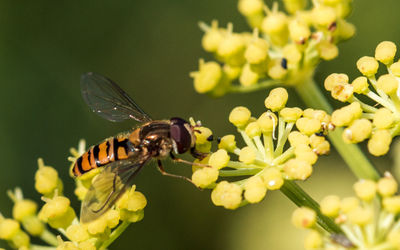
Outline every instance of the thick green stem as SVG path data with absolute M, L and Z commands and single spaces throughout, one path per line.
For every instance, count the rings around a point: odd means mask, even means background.
M 280 190 L 293 202 L 300 207 L 305 206 L 310 208 L 314 210 L 317 214 L 317 220 L 319 225 L 323 228 L 330 233 L 342 233 L 341 229 L 328 217 L 324 216 L 320 211 L 319 204 L 315 201 L 303 190 L 293 181 L 286 180 Z
M 100 250 L 104 250 L 105 249 L 117 239 L 126 229 L 131 223 L 127 221 L 123 221 L 111 234 L 109 238 L 109 239 L 102 243 L 102 244 L 99 248 Z
M 328 136 L 331 141 L 339 153 L 352 171 L 358 178 L 363 179 L 371 179 L 376 180 L 380 178 L 380 175 L 371 163 L 358 147 L 357 145 L 345 143 L 342 139 L 342 133 L 343 129 L 339 128 L 336 128 L 335 131 L 330 132 Z M 295 88 L 298 93 L 306 104 L 307 105 L 313 108 L 323 109 L 329 113 L 332 113 L 332 108 L 323 95 L 312 78 L 308 79 L 310 80 L 299 83 Z

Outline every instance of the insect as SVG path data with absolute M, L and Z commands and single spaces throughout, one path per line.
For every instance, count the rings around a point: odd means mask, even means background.
M 84 101 L 96 114 L 110 121 L 117 122 L 132 119 L 142 123 L 139 127 L 113 137 L 107 138 L 102 142 L 89 148 L 85 153 L 76 160 L 72 170 L 73 174 L 77 177 L 96 168 L 102 167 L 101 172 L 95 177 L 82 203 L 80 220 L 84 223 L 89 222 L 99 217 L 111 208 L 128 188 L 133 184 L 133 179 L 146 163 L 153 159 L 157 161 L 158 168 L 162 174 L 185 179 L 191 182 L 187 177 L 167 173 L 164 169 L 161 160 L 169 157 L 174 161 L 190 164 L 194 163 L 175 157 L 176 154 L 182 154 L 189 151 L 196 158 L 202 159 L 204 155 L 195 150 L 195 127 L 183 119 L 175 117 L 168 120 L 153 120 L 115 83 L 109 79 L 96 73 L 89 72 L 81 76 L 81 90 Z

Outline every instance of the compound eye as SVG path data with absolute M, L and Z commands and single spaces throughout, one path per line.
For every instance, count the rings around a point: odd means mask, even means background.
M 185 123 L 174 123 L 176 124 L 171 124 L 170 130 L 171 138 L 175 141 L 177 148 L 177 153 L 181 154 L 184 153 L 190 149 L 192 137 L 188 130 L 187 126 L 185 126 Z

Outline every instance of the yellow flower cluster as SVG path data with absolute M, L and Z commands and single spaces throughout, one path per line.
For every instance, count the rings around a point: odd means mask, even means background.
M 237 107 L 232 110 L 229 116 L 229 120 L 237 129 L 246 145 L 239 149 L 234 135 L 226 135 L 220 138 L 217 151 L 211 152 L 211 143 L 206 139 L 213 133 L 208 128 L 200 127 L 196 135 L 196 149 L 205 153 L 209 153 L 207 157 L 198 162 L 211 166 L 205 167 L 193 166 L 192 181 L 199 187 L 213 189 L 211 196 L 213 203 L 218 206 L 222 206 L 228 209 L 234 209 L 246 203 L 256 203 L 261 201 L 266 194 L 267 190 L 273 190 L 280 189 L 285 180 L 305 180 L 312 174 L 312 165 L 316 162 L 319 155 L 328 154 L 330 147 L 323 134 L 330 126 L 330 116 L 321 110 L 293 108 L 285 107 L 288 97 L 287 91 L 283 88 L 277 88 L 272 90 L 265 100 L 266 111 L 257 118 L 252 116 L 250 111 L 245 107 Z M 227 177 L 238 177 L 245 176 L 245 178 L 238 181 L 228 182 Z M 217 183 L 220 176 L 224 179 Z M 297 130 L 292 130 L 296 126 Z
M 135 185 L 124 194 L 114 207 L 99 218 L 86 224 L 81 223 L 70 203 L 70 199 L 62 195 L 62 182 L 58 177 L 58 173 L 53 167 L 45 166 L 43 160 L 39 158 L 38 163 L 39 167 L 35 175 L 35 188 L 42 196 L 42 200 L 45 202 L 38 212 L 38 203 L 23 198 L 22 191 L 18 188 L 13 192 L 9 191 L 8 194 L 14 203 L 12 214 L 13 218 L 4 218 L 0 213 L 0 239 L 5 240 L 9 243 L 10 247 L 18 249 L 29 249 L 33 246 L 30 242 L 30 236 L 37 237 L 41 239 L 49 245 L 59 249 L 71 249 L 75 250 L 84 249 L 92 250 L 107 247 L 130 223 L 140 221 L 144 215 L 144 209 L 147 203 L 145 196 L 141 193 L 135 190 Z M 75 193 L 81 201 L 87 192 L 93 178 L 100 171 L 91 171 L 81 177 L 76 179 L 76 188 Z M 70 149 L 73 156 L 69 159 L 74 162 L 85 150 L 85 142 L 81 141 L 78 150 Z M 47 225 L 61 233 L 56 236 L 47 229 Z M 113 234 L 114 231 L 118 231 L 118 233 Z M 34 247 L 43 247 L 34 245 Z
M 357 182 L 353 186 L 356 196 L 348 197 L 342 199 L 335 195 L 326 196 L 320 203 L 321 212 L 325 215 L 333 219 L 337 225 L 341 228 L 343 234 L 329 234 L 316 226 L 316 215 L 314 211 L 308 208 L 304 207 L 296 209 L 292 216 L 292 221 L 295 226 L 301 228 L 307 228 L 311 231 L 305 239 L 305 249 L 345 249 L 349 248 L 360 249 L 400 249 L 400 222 L 399 218 L 400 210 L 400 196 L 395 194 L 398 192 L 398 185 L 390 173 L 385 173 L 385 176 L 377 181 L 367 180 L 361 180 Z
M 229 91 L 234 91 L 235 87 L 232 83 L 238 79 L 240 90 L 252 90 L 264 80 L 265 85 L 271 85 L 279 83 L 292 84 L 297 84 L 310 77 L 320 59 L 330 60 L 338 56 L 337 42 L 352 37 L 355 31 L 354 25 L 344 21 L 351 9 L 351 0 L 342 0 L 332 1 L 320 0 L 312 1 L 311 9 L 305 9 L 306 5 L 305 0 L 288 0 L 284 1 L 286 13 L 279 10 L 276 2 L 270 10 L 262 0 L 239 0 L 238 8 L 246 18 L 253 29 L 253 33 L 234 33 L 232 24 L 228 24 L 227 28 L 219 27 L 217 21 L 213 21 L 210 27 L 201 22 L 201 27 L 205 33 L 202 40 L 202 46 L 208 52 L 212 53 L 219 62 L 213 61 L 206 62 L 201 59 L 199 65 L 199 70 L 190 74 L 194 80 L 194 88 L 199 93 L 207 93 L 214 96 L 220 96 Z
M 336 126 L 341 126 L 346 127 L 343 133 L 343 140 L 349 143 L 358 143 L 368 139 L 368 149 L 370 153 L 376 156 L 380 156 L 387 153 L 393 137 L 400 133 L 400 89 L 398 88 L 400 81 L 400 62 L 394 62 L 394 58 L 397 50 L 396 46 L 393 42 L 385 41 L 379 44 L 376 48 L 374 57 L 364 56 L 357 61 L 357 67 L 362 75 L 350 82 L 347 75 L 334 73 L 327 77 L 324 84 L 326 89 L 331 92 L 332 97 L 342 102 L 351 103 L 337 110 L 332 113 L 332 123 Z M 382 73 L 379 77 L 377 74 L 381 63 L 386 69 L 387 73 Z M 366 102 L 365 98 L 357 96 L 363 96 L 368 98 L 374 103 Z

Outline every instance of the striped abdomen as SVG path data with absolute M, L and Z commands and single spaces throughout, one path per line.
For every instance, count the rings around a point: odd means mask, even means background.
M 75 176 L 79 176 L 95 168 L 103 166 L 111 162 L 119 160 L 126 159 L 130 156 L 130 147 L 128 144 L 128 137 L 116 137 L 107 139 L 101 143 L 92 147 L 80 157 L 77 160 L 73 168 L 73 173 Z

